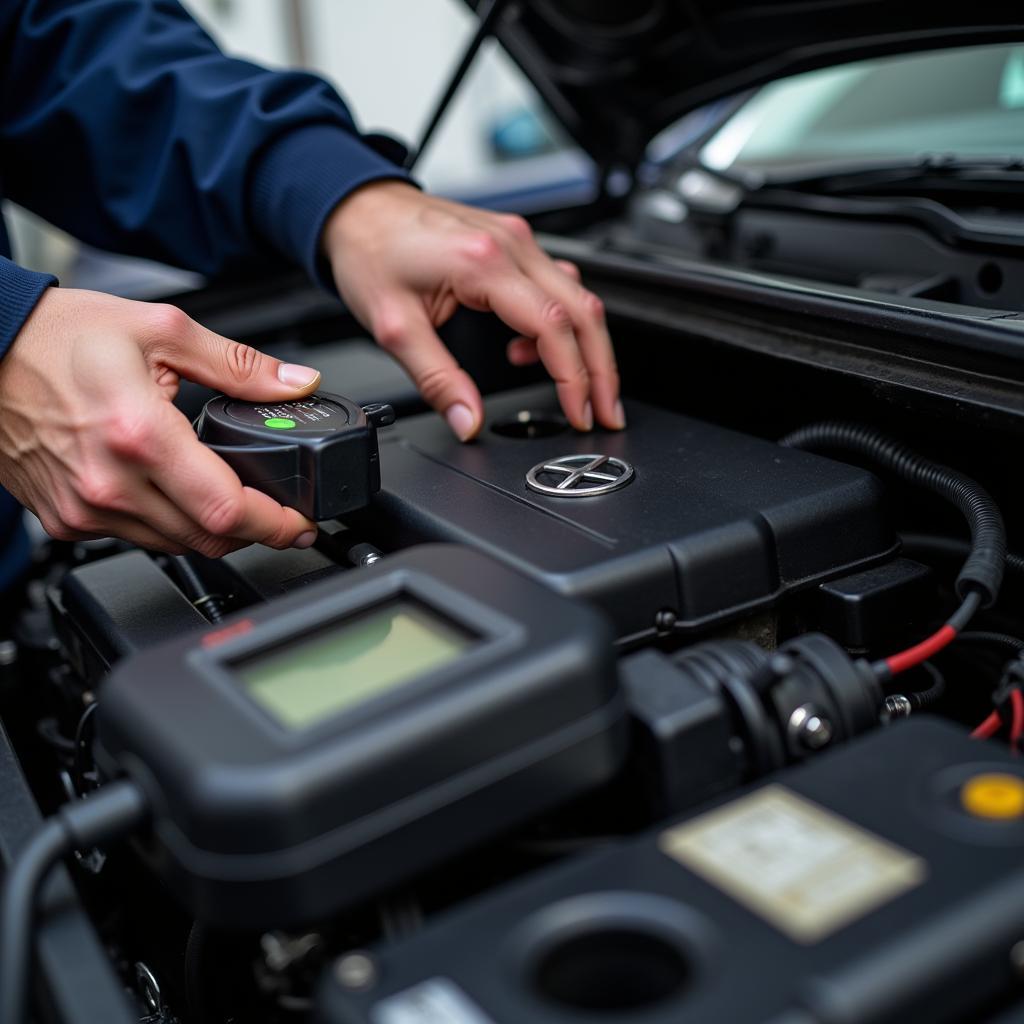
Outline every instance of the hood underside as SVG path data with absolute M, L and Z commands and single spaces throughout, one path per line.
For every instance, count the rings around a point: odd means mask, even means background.
M 504 8 L 495 20 L 494 34 L 518 63 L 574 139 L 606 169 L 637 166 L 649 141 L 660 131 L 702 104 L 790 74 L 865 58 L 956 46 L 1024 40 L 1023 9 L 1005 0 L 977 0 L 953 5 L 913 0 L 553 0 L 496 0 Z M 466 0 L 482 16 L 494 0 Z

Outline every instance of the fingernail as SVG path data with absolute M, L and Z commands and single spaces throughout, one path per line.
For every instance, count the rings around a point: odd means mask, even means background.
M 588 400 L 585 405 L 583 411 L 584 430 L 588 431 L 592 430 L 594 421 L 592 405 L 590 401 Z
M 451 429 L 461 441 L 466 441 L 473 435 L 475 427 L 475 418 L 469 407 L 461 403 L 454 403 L 445 413 L 445 417 Z
M 312 530 L 300 534 L 293 543 L 292 547 L 298 549 L 303 549 L 311 547 L 315 542 L 317 538 L 317 531 Z
M 626 425 L 626 419 L 622 402 L 620 400 L 616 402 L 614 409 L 614 416 L 615 424 L 618 429 L 624 429 Z
M 278 369 L 278 377 L 280 382 L 291 388 L 304 389 L 320 379 L 320 372 L 312 368 L 298 364 L 282 363 Z

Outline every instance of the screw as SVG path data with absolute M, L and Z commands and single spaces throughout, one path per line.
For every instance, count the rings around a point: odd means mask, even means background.
M 883 708 L 883 717 L 890 720 L 898 718 L 907 717 L 911 715 L 913 708 L 910 699 L 902 694 L 896 694 L 886 697 Z
M 829 720 L 819 715 L 812 704 L 804 704 L 797 708 L 792 714 L 789 721 L 789 730 L 803 746 L 812 751 L 819 750 L 827 745 L 833 738 L 833 728 Z
M 335 966 L 335 975 L 340 984 L 345 988 L 352 990 L 364 990 L 369 988 L 376 982 L 377 970 L 373 961 L 367 954 L 360 952 L 354 952 L 345 955 L 338 960 Z

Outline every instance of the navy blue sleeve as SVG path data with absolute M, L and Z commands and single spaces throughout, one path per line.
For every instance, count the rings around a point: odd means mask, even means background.
M 22 268 L 10 260 L 0 256 L 0 358 L 5 354 L 15 336 L 35 306 L 45 289 L 56 282 L 56 278 L 49 274 L 39 273 Z
M 210 275 L 241 270 L 280 256 L 300 264 L 328 285 L 316 253 L 322 226 L 330 210 L 357 186 L 376 179 L 406 177 L 398 166 L 377 153 L 361 138 L 343 101 L 325 81 L 304 72 L 277 72 L 225 56 L 176 0 L 0 0 L 0 161 L 4 194 L 88 243 L 106 249 L 153 258 Z

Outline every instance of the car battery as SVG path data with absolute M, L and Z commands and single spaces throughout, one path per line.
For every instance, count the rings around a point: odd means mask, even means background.
M 775 444 L 636 401 L 625 401 L 629 428 L 620 432 L 575 433 L 561 416 L 553 387 L 544 385 L 490 397 L 486 404 L 487 424 L 475 442 L 461 445 L 435 413 L 409 419 L 379 434 L 383 487 L 368 509 L 346 519 L 381 546 L 392 549 L 423 541 L 451 541 L 478 547 L 565 594 L 591 600 L 610 615 L 622 639 L 667 629 L 697 630 L 765 608 L 789 592 L 882 561 L 895 551 L 896 539 L 885 520 L 881 482 L 865 470 Z
M 1024 766 L 1001 747 L 969 739 L 959 727 L 924 717 L 893 725 L 646 835 L 562 863 L 439 917 L 422 932 L 397 944 L 339 957 L 326 973 L 319 992 L 318 1024 L 636 1024 L 762 1024 L 886 1024 L 967 1020 L 971 1008 L 1014 991 L 1024 954 Z

